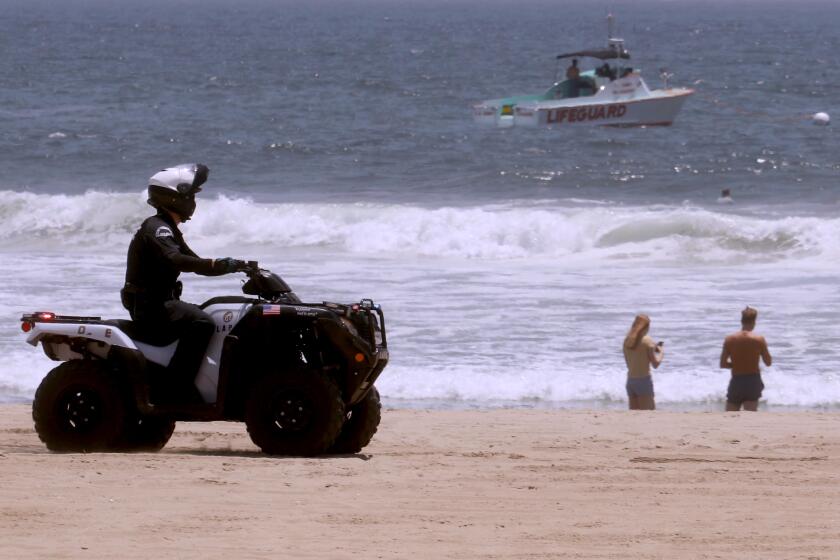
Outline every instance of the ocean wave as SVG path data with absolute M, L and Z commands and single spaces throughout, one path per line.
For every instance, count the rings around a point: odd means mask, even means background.
M 599 373 L 590 372 L 582 376 L 577 368 L 565 370 L 553 364 L 534 364 L 525 372 L 511 373 L 510 369 L 450 364 L 417 368 L 398 365 L 392 365 L 376 384 L 384 398 L 407 402 L 434 402 L 439 405 L 506 406 L 513 404 L 526 407 L 563 406 L 584 402 L 619 403 L 626 407 L 625 370 L 619 367 L 605 368 Z M 781 370 L 776 365 L 774 370 L 765 376 L 766 387 L 762 399 L 762 405 L 811 408 L 835 408 L 840 406 L 840 381 L 825 373 L 798 374 Z M 656 400 L 659 405 L 672 406 L 705 404 L 723 408 L 728 380 L 715 370 L 688 370 L 655 375 Z M 41 380 L 56 363 L 39 356 L 33 360 L 34 349 L 10 349 L 10 361 L 0 373 L 0 403 L 31 401 Z
M 202 200 L 195 218 L 183 226 L 190 239 L 208 250 L 254 246 L 270 248 L 322 248 L 353 254 L 379 254 L 396 257 L 435 257 L 481 259 L 510 259 L 563 257 L 594 260 L 650 258 L 701 263 L 752 260 L 771 260 L 833 254 L 840 220 L 811 217 L 763 218 L 683 206 L 633 207 L 602 203 L 582 204 L 580 200 L 507 203 L 481 206 L 433 208 L 402 204 L 344 203 L 270 203 L 220 196 Z M 143 216 L 150 213 L 143 193 L 108 193 L 91 191 L 75 196 L 6 191 L 0 193 L 0 218 L 5 226 L 0 231 L 0 246 L 15 249 L 59 247 L 63 250 L 119 247 L 121 251 Z
M 431 401 L 487 405 L 495 402 L 516 403 L 526 406 L 562 406 L 577 402 L 626 403 L 625 379 L 627 371 L 617 366 L 581 375 L 578 369 L 565 371 L 554 364 L 539 364 L 534 364 L 524 373 L 490 367 L 478 368 L 448 365 L 445 370 L 430 367 L 416 368 L 395 365 L 376 383 L 384 397 L 406 401 Z M 762 398 L 762 405 L 814 408 L 821 407 L 831 408 L 840 406 L 840 383 L 824 373 L 812 373 L 805 374 L 785 371 L 777 367 L 765 377 L 766 388 Z M 699 368 L 695 371 L 682 369 L 677 376 L 670 372 L 654 376 L 657 404 L 680 405 L 715 404 L 722 410 L 728 379 L 715 370 Z

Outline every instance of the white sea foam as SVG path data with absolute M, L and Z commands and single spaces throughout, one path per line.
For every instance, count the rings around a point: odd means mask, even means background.
M 397 365 L 378 383 L 383 394 L 393 399 L 431 401 L 442 399 L 454 403 L 470 404 L 491 402 L 516 403 L 527 405 L 558 406 L 575 402 L 626 403 L 625 385 L 626 371 L 617 366 L 597 372 L 574 370 L 570 371 L 556 365 L 545 364 L 535 369 L 530 368 L 527 374 L 516 373 L 506 369 L 448 368 L 444 371 L 424 369 L 411 371 Z M 679 371 L 663 366 L 662 370 L 653 374 L 657 402 L 661 405 L 673 406 L 705 404 L 722 409 L 728 382 L 728 375 L 711 367 L 694 371 Z M 777 369 L 763 375 L 766 388 L 762 395 L 762 402 L 771 406 L 785 406 L 837 408 L 840 404 L 840 379 L 827 384 L 823 375 L 817 374 L 798 375 Z

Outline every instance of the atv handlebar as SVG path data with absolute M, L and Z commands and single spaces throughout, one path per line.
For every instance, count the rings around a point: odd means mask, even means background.
M 270 302 L 284 302 L 299 303 L 300 301 L 289 286 L 277 275 L 268 270 L 260 268 L 257 261 L 238 261 L 234 272 L 244 272 L 248 278 L 243 285 L 242 289 L 245 294 L 258 296 Z
M 258 261 L 239 261 L 238 265 L 234 271 L 235 272 L 244 272 L 249 274 L 259 271 Z
M 253 273 L 257 273 L 261 270 L 259 267 L 258 261 L 248 261 L 237 259 L 231 259 L 233 262 L 233 269 L 229 272 L 233 273 L 244 272 L 250 277 Z

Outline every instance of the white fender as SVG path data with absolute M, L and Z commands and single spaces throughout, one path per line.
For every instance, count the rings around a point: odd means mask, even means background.
M 203 310 L 211 316 L 215 324 L 215 331 L 211 339 L 206 353 L 195 379 L 195 384 L 205 401 L 209 403 L 216 402 L 218 388 L 219 370 L 222 349 L 225 338 L 241 319 L 245 316 L 253 305 L 249 303 L 221 303 L 207 306 Z
M 156 346 L 132 340 L 120 329 L 114 326 L 95 323 L 65 323 L 41 321 L 32 323 L 32 328 L 27 334 L 26 341 L 34 347 L 41 343 L 45 353 L 54 360 L 65 361 L 85 357 L 73 350 L 69 342 L 51 342 L 44 339 L 50 335 L 55 335 L 75 340 L 82 339 L 87 342 L 85 350 L 90 353 L 101 358 L 105 359 L 111 346 L 117 346 L 140 351 L 147 360 L 165 367 L 170 363 L 178 344 L 178 340 L 166 346 Z M 221 303 L 208 306 L 203 310 L 212 317 L 215 324 L 215 329 L 203 360 L 195 379 L 195 383 L 205 402 L 211 403 L 216 401 L 222 348 L 225 338 L 253 305 L 249 303 Z
M 137 346 L 125 333 L 118 328 L 110 325 L 82 323 L 69 323 L 35 322 L 27 335 L 26 341 L 35 347 L 41 341 L 45 354 L 55 360 L 62 361 L 84 358 L 81 354 L 73 351 L 68 343 L 62 343 L 50 342 L 43 339 L 49 335 L 61 336 L 70 339 L 82 339 L 87 341 L 86 350 L 92 354 L 105 359 L 111 346 L 118 346 L 136 350 Z

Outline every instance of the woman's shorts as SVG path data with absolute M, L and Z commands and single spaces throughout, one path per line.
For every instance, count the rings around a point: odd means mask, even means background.
M 746 401 L 758 401 L 761 396 L 764 386 L 760 374 L 749 374 L 747 375 L 732 375 L 729 385 L 726 398 L 728 402 L 739 405 Z
M 638 378 L 627 378 L 626 389 L 629 397 L 637 397 L 648 396 L 653 397 L 654 393 L 652 379 L 651 375 L 646 377 Z

